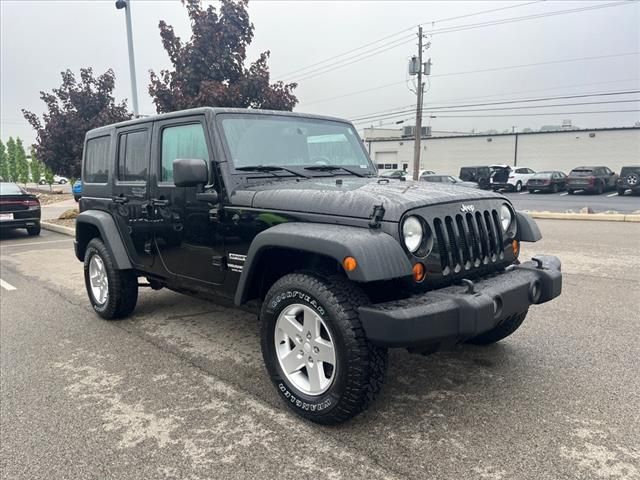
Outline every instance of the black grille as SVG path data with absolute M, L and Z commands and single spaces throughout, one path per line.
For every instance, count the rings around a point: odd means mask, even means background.
M 503 244 L 503 234 L 497 210 L 485 210 L 433 219 L 434 232 L 443 275 L 460 272 L 499 262 L 504 259 Z

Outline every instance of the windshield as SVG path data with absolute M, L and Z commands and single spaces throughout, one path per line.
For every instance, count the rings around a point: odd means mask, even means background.
M 580 169 L 575 169 L 570 172 L 570 175 L 579 176 L 585 176 L 592 175 L 593 171 L 593 169 L 589 168 L 578 168 Z
M 324 166 L 349 167 L 365 174 L 376 172 L 363 149 L 359 138 L 353 127 L 345 123 L 327 120 L 270 115 L 248 115 L 221 115 L 221 126 L 233 165 L 236 169 L 250 166 L 273 167 L 295 167 Z M 345 173 L 341 170 L 335 173 Z
M 539 172 L 541 173 L 537 173 L 531 178 L 537 178 L 546 179 L 551 178 L 552 174 L 551 172 Z

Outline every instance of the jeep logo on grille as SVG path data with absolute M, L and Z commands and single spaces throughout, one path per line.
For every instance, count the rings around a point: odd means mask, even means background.
M 472 204 L 467 205 L 463 204 L 462 204 L 460 208 L 460 211 L 463 213 L 471 213 L 475 211 L 475 206 Z

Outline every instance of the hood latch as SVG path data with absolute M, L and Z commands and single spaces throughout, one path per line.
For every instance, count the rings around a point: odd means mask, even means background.
M 373 210 L 371 215 L 369 224 L 370 228 L 380 228 L 380 223 L 384 217 L 385 211 L 383 204 L 373 206 Z

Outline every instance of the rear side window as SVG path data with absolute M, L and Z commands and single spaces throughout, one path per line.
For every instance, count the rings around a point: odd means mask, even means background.
M 146 182 L 148 174 L 148 159 L 147 155 L 148 135 L 148 130 L 144 130 L 126 133 L 119 136 L 118 158 L 118 179 L 122 181 L 135 181 Z
M 91 138 L 87 141 L 85 149 L 85 160 L 83 176 L 85 183 L 107 183 L 109 174 L 109 170 L 110 148 L 111 140 L 110 136 Z
M 161 177 L 161 182 L 173 182 L 173 161 L 177 159 L 202 159 L 209 163 L 209 157 L 203 125 L 199 123 L 183 125 L 172 127 L 167 127 L 162 130 Z

